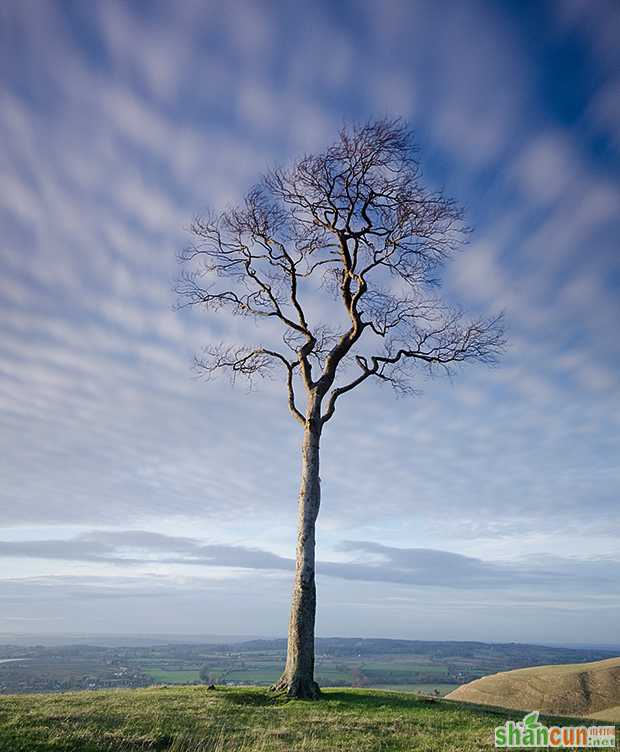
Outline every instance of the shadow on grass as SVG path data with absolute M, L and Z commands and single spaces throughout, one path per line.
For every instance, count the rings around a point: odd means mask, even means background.
M 244 690 L 235 688 L 233 692 L 229 689 L 217 694 L 219 698 L 227 704 L 259 707 L 299 703 L 321 707 L 339 705 L 361 710 L 366 709 L 370 710 L 389 707 L 395 709 L 409 709 L 415 707 L 440 707 L 439 703 L 432 698 L 425 698 L 412 695 L 408 697 L 387 692 L 380 695 L 351 692 L 344 690 L 333 690 L 323 691 L 319 700 L 297 700 L 290 698 L 284 693 L 274 693 L 268 689 L 260 690 Z
M 224 692 L 219 694 L 220 698 L 229 704 L 249 706 L 272 706 L 281 702 L 278 696 L 271 693 L 267 690 L 263 691 L 250 691 L 236 690 L 233 692 Z
M 511 713 L 516 718 L 520 718 L 519 711 L 508 711 L 502 708 L 494 708 L 487 706 L 471 705 L 455 702 L 444 702 L 442 699 L 413 694 L 402 694 L 387 691 L 377 694 L 372 691 L 365 692 L 325 689 L 318 700 L 295 700 L 282 693 L 274 693 L 267 689 L 244 690 L 235 688 L 218 693 L 218 697 L 227 704 L 251 707 L 265 707 L 298 703 L 310 706 L 315 705 L 317 709 L 331 707 L 347 708 L 358 711 L 379 711 L 387 709 L 402 711 L 426 708 L 438 712 L 446 712 L 453 713 L 458 710 L 466 710 L 486 715 L 490 715 Z
M 323 693 L 320 701 L 335 702 L 355 708 L 379 709 L 377 708 L 408 709 L 416 707 L 431 707 L 438 709 L 442 707 L 441 703 L 433 698 L 426 698 L 414 695 L 404 696 L 396 693 L 386 692 L 379 695 L 342 691 L 329 691 Z

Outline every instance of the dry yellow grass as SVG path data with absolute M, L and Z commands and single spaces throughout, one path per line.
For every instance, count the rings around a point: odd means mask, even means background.
M 613 723 L 620 724 L 620 705 L 616 705 L 618 706 L 608 708 L 602 711 L 590 714 L 590 717 L 599 720 L 609 721 Z
M 536 710 L 547 713 L 595 718 L 599 720 L 620 721 L 620 657 L 590 663 L 542 666 L 499 673 L 481 678 L 459 688 L 447 695 L 447 699 L 484 705 L 489 705 L 527 711 Z

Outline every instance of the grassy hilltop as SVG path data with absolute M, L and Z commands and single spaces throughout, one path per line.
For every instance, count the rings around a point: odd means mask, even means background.
M 612 722 L 620 722 L 620 657 L 588 663 L 540 666 L 510 671 L 483 677 L 459 688 L 447 695 L 451 699 L 485 705 L 500 705 L 507 708 L 520 709 L 537 709 L 543 712 L 579 715 Z
M 0 696 L 0 752 L 134 752 L 152 750 L 175 752 L 408 752 L 476 752 L 493 749 L 493 728 L 510 717 L 519 721 L 521 714 L 434 700 L 407 693 L 371 690 L 327 689 L 321 702 L 288 701 L 270 696 L 266 690 L 257 688 L 227 688 L 210 691 L 200 686 L 27 695 Z

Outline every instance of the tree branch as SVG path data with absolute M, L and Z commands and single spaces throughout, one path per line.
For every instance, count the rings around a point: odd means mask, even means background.
M 330 420 L 335 411 L 336 403 L 339 397 L 347 392 L 352 390 L 358 386 L 371 376 L 376 374 L 378 366 L 374 366 L 369 369 L 366 362 L 365 357 L 357 356 L 356 360 L 363 372 L 358 377 L 347 384 L 341 387 L 336 388 L 332 390 L 326 411 L 321 418 L 321 423 L 324 424 Z
M 438 287 L 441 267 L 468 237 L 461 208 L 451 199 L 424 187 L 412 135 L 402 121 L 385 119 L 341 130 L 338 140 L 321 154 L 304 156 L 289 168 L 274 168 L 247 194 L 242 205 L 192 222 L 193 243 L 180 254 L 180 260 L 192 266 L 190 271 L 181 274 L 177 288 L 180 308 L 197 305 L 211 311 L 227 310 L 232 314 L 280 322 L 285 343 L 294 353 L 292 360 L 258 346 L 210 354 L 208 370 L 228 367 L 234 375 L 264 375 L 277 359 L 286 367 L 290 410 L 298 422 L 306 419 L 295 404 L 294 385 L 296 368 L 315 412 L 327 398 L 322 424 L 332 418 L 338 398 L 372 377 L 385 381 L 401 392 L 414 392 L 414 365 L 446 369 L 468 360 L 493 365 L 506 343 L 501 317 L 465 321 L 461 312 L 449 308 L 429 292 Z M 316 295 L 326 282 L 341 303 L 345 321 L 334 326 L 331 310 L 328 321 L 312 321 L 309 312 L 317 316 Z M 361 372 L 345 386 L 335 387 L 338 374 L 353 357 Z
M 294 418 L 304 426 L 306 421 L 304 416 L 296 405 L 294 387 L 294 370 L 299 365 L 298 361 L 292 362 L 280 353 L 271 349 L 260 347 L 252 349 L 245 347 L 226 346 L 222 344 L 205 349 L 203 358 L 195 358 L 195 368 L 205 373 L 208 377 L 212 377 L 217 371 L 225 369 L 230 371 L 233 383 L 238 375 L 242 375 L 251 380 L 255 376 L 266 376 L 270 374 L 273 361 L 276 360 L 283 364 L 287 372 L 288 407 Z

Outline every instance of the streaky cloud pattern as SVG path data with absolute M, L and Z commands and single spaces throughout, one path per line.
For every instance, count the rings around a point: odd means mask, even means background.
M 258 334 L 241 319 L 174 310 L 175 253 L 189 241 L 186 229 L 195 214 L 234 203 L 268 166 L 327 145 L 342 123 L 389 115 L 406 117 L 417 135 L 426 180 L 463 203 L 474 230 L 469 247 L 448 267 L 443 284 L 451 300 L 481 314 L 504 309 L 510 324 L 510 349 L 500 368 L 459 374 L 454 381 L 420 379 L 418 398 L 398 401 L 386 390 L 367 387 L 345 402 L 325 434 L 319 538 L 319 634 L 364 634 L 377 636 L 552 641 L 614 641 L 618 633 L 620 397 L 620 108 L 620 7 L 612 0 L 531 4 L 471 2 L 449 6 L 421 2 L 257 3 L 139 2 L 9 0 L 0 7 L 1 62 L 0 113 L 0 564 L 0 630 L 138 632 L 159 621 L 162 632 L 282 634 L 285 628 L 296 515 L 299 428 L 290 420 L 278 379 L 259 383 L 252 394 L 224 383 L 204 383 L 191 372 L 192 355 L 209 341 L 250 341 Z M 318 293 L 308 306 L 320 313 L 323 300 Z

